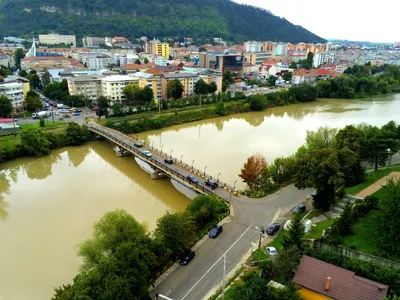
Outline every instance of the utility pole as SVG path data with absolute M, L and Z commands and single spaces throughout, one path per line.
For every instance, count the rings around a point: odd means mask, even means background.
M 263 234 L 260 229 L 259 243 L 258 248 L 258 260 L 256 261 L 260 261 L 261 246 L 261 239 Z
M 222 295 L 222 299 L 224 300 L 225 290 L 225 286 L 226 270 L 226 254 L 224 254 L 223 261 L 223 282 Z

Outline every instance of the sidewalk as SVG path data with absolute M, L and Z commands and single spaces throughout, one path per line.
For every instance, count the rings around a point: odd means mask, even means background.
M 386 176 L 382 178 L 377 181 L 360 192 L 356 195 L 355 196 L 360 198 L 364 198 L 376 192 L 383 186 L 387 184 L 387 180 L 392 179 L 396 180 L 400 179 L 400 172 L 392 172 Z

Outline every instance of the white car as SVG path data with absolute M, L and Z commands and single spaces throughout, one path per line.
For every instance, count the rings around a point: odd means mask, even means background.
M 142 154 L 146 156 L 147 157 L 152 157 L 152 153 L 149 151 L 148 150 L 144 150 L 143 152 L 142 150 Z
M 266 253 L 270 256 L 276 256 L 278 253 L 276 248 L 271 246 L 267 246 L 269 247 L 266 247 Z

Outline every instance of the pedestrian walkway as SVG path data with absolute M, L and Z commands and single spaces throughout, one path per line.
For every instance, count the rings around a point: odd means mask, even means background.
M 363 199 L 368 196 L 373 194 L 379 190 L 382 186 L 386 185 L 388 180 L 390 179 L 399 180 L 400 178 L 400 172 L 391 172 L 391 173 L 377 181 L 360 192 L 356 195 L 355 196 L 359 198 L 363 198 Z

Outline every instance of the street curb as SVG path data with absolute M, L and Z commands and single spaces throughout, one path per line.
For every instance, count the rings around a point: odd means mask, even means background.
M 148 291 L 151 292 L 156 289 L 159 284 L 171 273 L 179 266 L 179 262 L 176 262 L 166 271 L 155 281 L 153 285 L 150 285 L 150 286 Z M 209 237 L 207 233 L 206 235 L 204 235 L 202 239 L 197 242 L 191 249 L 194 250 L 198 249 Z M 218 224 L 223 225 L 223 224 L 231 222 L 231 215 L 228 215 L 228 216 L 221 220 Z

